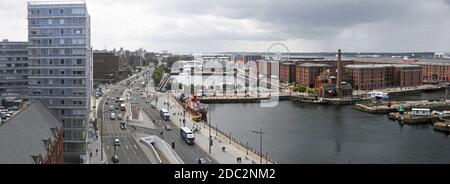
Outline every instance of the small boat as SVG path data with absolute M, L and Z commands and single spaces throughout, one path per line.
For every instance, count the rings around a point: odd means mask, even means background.
M 440 131 L 448 133 L 450 133 L 450 123 L 448 122 L 437 122 L 433 124 L 434 131 L 435 130 Z
M 376 91 L 372 91 L 374 92 L 369 92 L 368 94 L 370 98 L 375 99 L 387 99 L 389 98 L 388 93 Z

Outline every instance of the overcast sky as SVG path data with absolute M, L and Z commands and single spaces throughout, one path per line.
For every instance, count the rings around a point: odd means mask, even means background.
M 333 51 L 340 48 L 345 52 L 355 51 L 370 52 L 436 51 L 441 52 L 450 52 L 450 0 L 86 0 L 92 23 L 92 41 L 94 49 L 104 49 L 106 44 L 108 49 L 118 48 L 122 47 L 133 50 L 142 47 L 148 51 L 193 52 L 254 51 L 264 51 L 273 43 L 284 43 L 292 52 Z M 27 40 L 26 0 L 0 0 L 0 39 L 19 40 Z

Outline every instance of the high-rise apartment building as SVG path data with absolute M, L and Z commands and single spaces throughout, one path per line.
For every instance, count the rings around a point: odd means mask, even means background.
M 51 1 L 45 2 L 37 1 L 35 2 L 28 2 L 28 40 L 29 68 L 30 72 L 29 79 L 29 84 L 30 98 L 39 99 L 55 114 L 60 118 L 63 123 L 64 131 L 64 156 L 65 162 L 77 161 L 80 155 L 86 154 L 87 140 L 88 119 L 90 103 L 90 94 L 92 86 L 92 52 L 90 40 L 90 17 L 87 11 L 87 7 L 84 1 Z
M 0 94 L 2 95 L 9 94 L 28 95 L 28 89 L 27 87 L 28 83 L 27 79 L 28 73 L 28 65 L 27 48 L 28 42 L 11 42 L 6 39 L 0 42 Z

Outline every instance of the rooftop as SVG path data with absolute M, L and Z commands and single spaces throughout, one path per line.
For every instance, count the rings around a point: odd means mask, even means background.
M 308 67 L 328 67 L 331 65 L 326 64 L 312 63 L 302 63 L 304 64 L 300 64 L 299 66 Z
M 85 1 L 86 0 L 56 0 L 52 1 L 28 1 L 28 5 L 60 5 L 77 4 L 86 4 Z
M 3 122 L 0 126 L 0 164 L 31 164 L 35 163 L 36 156 L 37 157 L 45 158 L 47 154 L 47 144 L 55 140 L 57 131 L 62 127 L 62 123 L 38 100 L 36 100 L 20 111 L 17 115 L 13 117 L 7 122 Z
M 421 67 L 418 65 L 402 64 L 357 64 L 355 65 L 347 65 L 344 67 L 349 68 L 378 68 L 393 67 L 400 68 L 417 67 Z

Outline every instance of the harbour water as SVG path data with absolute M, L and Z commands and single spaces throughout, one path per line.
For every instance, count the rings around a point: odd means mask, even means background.
M 264 132 L 263 137 L 263 153 L 268 152 L 269 156 L 280 163 L 407 163 L 450 163 L 450 138 L 444 134 L 433 130 L 432 125 L 403 125 L 387 119 L 387 115 L 378 115 L 357 111 L 350 106 L 322 105 L 299 103 L 288 101 L 280 101 L 278 105 L 272 108 L 262 107 L 257 103 L 241 104 L 210 104 L 210 113 L 212 113 L 212 126 L 218 125 L 219 129 L 227 132 L 231 132 L 233 136 L 244 142 L 248 141 L 253 148 L 259 150 L 260 137 L 250 131 L 262 128 Z M 430 93 L 419 93 L 393 97 L 394 99 L 412 100 L 442 98 L 446 94 L 442 91 Z

